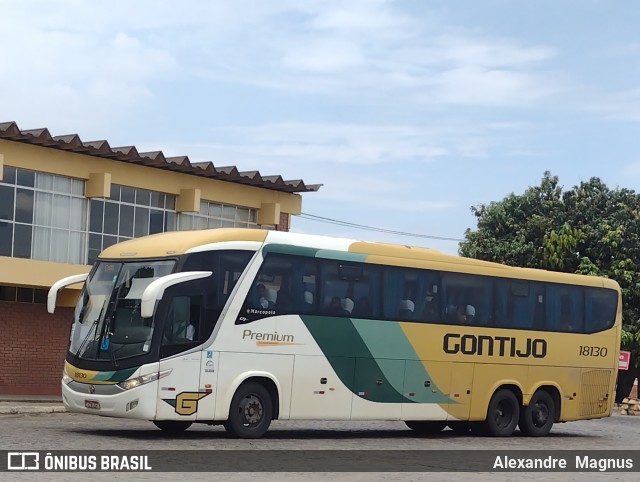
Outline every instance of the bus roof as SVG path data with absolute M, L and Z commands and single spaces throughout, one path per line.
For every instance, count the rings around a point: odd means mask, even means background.
M 214 229 L 187 231 L 174 231 L 155 234 L 133 239 L 119 243 L 107 248 L 100 254 L 100 258 L 106 259 L 123 258 L 139 258 L 162 257 L 184 254 L 191 249 L 204 245 L 221 242 L 246 241 L 264 242 L 269 231 L 257 229 L 223 228 Z
M 620 289 L 615 281 L 598 277 L 527 268 L 518 268 L 497 263 L 452 255 L 428 248 L 323 236 L 257 229 L 235 228 L 218 228 L 193 231 L 175 231 L 156 234 L 122 242 L 105 249 L 100 255 L 101 259 L 164 257 L 183 254 L 205 245 L 222 242 L 244 242 L 248 241 L 297 247 L 314 248 L 327 254 L 332 250 L 357 255 L 365 262 L 471 273 L 484 275 L 606 287 Z

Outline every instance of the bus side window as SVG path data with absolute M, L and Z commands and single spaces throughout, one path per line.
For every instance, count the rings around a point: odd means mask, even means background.
M 195 295 L 193 296 L 177 296 L 172 299 L 166 316 L 163 337 L 163 345 L 172 345 L 190 343 L 199 341 L 199 337 L 201 333 L 202 295 Z
M 584 332 L 584 289 L 578 286 L 574 286 L 557 284 L 548 284 L 546 290 L 546 306 L 547 324 L 546 328 L 554 331 L 573 332 Z
M 527 281 L 510 280 L 510 319 L 512 327 L 523 328 L 533 328 L 536 298 L 534 290 L 531 289 L 531 283 Z
M 409 320 L 413 318 L 415 307 L 414 297 L 416 296 L 415 292 L 415 279 L 417 279 L 416 270 L 411 270 L 387 266 L 382 269 L 383 293 L 382 301 L 384 318 L 390 320 Z
M 311 257 L 276 253 L 268 253 L 254 280 L 235 324 L 244 324 L 270 316 L 314 312 L 317 301 L 316 290 L 316 260 Z
M 617 306 L 617 294 L 614 290 L 595 288 L 588 288 L 585 292 L 585 333 L 592 333 L 597 332 L 611 327 L 615 319 Z
M 379 303 L 380 270 L 377 266 L 368 264 L 362 264 L 362 269 L 361 276 L 358 280 L 354 280 L 352 284 L 352 289 L 349 294 L 354 303 L 353 309 L 351 313 L 352 317 L 374 319 L 379 318 L 380 314 Z
M 494 317 L 494 321 L 495 325 L 501 327 L 508 326 L 509 320 L 509 280 L 505 279 L 499 279 L 495 284 L 495 294 Z
M 442 273 L 442 298 L 445 304 L 444 313 L 444 319 L 447 323 L 456 324 L 465 324 L 483 326 L 490 325 L 491 319 L 493 294 L 493 280 L 488 277 L 457 273 Z

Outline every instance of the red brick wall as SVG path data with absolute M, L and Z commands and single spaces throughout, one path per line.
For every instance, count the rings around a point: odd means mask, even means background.
M 57 308 L 54 315 L 48 314 L 44 304 L 31 304 L 0 301 L 0 394 L 27 395 L 60 395 L 60 382 L 66 353 L 73 309 L 69 308 Z
M 276 226 L 276 230 L 279 231 L 289 231 L 289 226 L 290 214 L 286 213 L 280 213 L 280 217 L 279 222 Z

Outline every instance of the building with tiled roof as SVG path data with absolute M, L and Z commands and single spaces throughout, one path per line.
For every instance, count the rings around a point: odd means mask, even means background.
M 157 232 L 222 227 L 240 227 L 289 230 L 291 216 L 301 212 L 301 193 L 317 191 L 321 186 L 305 184 L 303 180 L 286 180 L 280 175 L 263 176 L 259 171 L 239 171 L 236 166 L 217 167 L 211 162 L 191 162 L 187 156 L 167 157 L 160 151 L 139 153 L 135 146 L 113 147 L 105 140 L 85 142 L 77 134 L 52 136 L 47 129 L 21 130 L 14 122 L 0 123 L 0 365 L 6 368 L 0 373 L 0 394 L 60 394 L 59 381 L 67 346 L 72 307 L 78 294 L 78 290 L 63 290 L 57 304 L 68 307 L 57 310 L 54 317 L 45 313 L 46 290 L 58 279 L 75 274 L 86 273 L 100 252 L 117 242 Z

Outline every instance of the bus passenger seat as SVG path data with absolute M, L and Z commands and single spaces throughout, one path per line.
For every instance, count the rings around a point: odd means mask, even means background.
M 314 297 L 312 292 L 310 291 L 304 291 L 304 299 L 305 303 L 312 305 L 314 300 Z
M 342 308 L 350 314 L 352 313 L 354 306 L 354 302 L 348 297 L 341 300 L 341 304 Z
M 412 319 L 415 307 L 414 301 L 406 299 L 408 300 L 401 300 L 399 306 L 398 316 L 402 319 Z
M 266 288 L 265 294 L 265 298 L 269 303 L 269 308 L 273 308 L 275 306 L 277 299 L 277 293 L 275 289 L 271 288 Z

